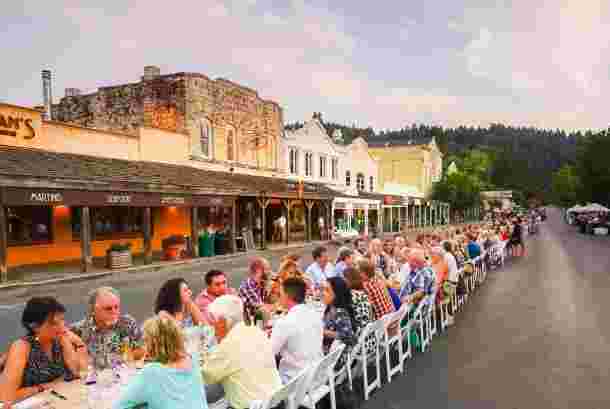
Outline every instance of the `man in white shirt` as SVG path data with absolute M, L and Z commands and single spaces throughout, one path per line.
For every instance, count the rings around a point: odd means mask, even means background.
M 202 374 L 208 384 L 222 384 L 225 396 L 232 408 L 237 409 L 246 409 L 250 407 L 250 402 L 254 400 L 265 400 L 272 396 L 274 392 L 281 387 L 281 379 L 277 370 L 270 340 L 263 331 L 254 326 L 246 326 L 243 322 L 243 304 L 240 298 L 234 295 L 224 295 L 215 299 L 208 308 L 219 344 L 214 348 L 205 359 L 202 368 Z
M 330 278 L 337 276 L 334 266 L 329 261 L 327 249 L 322 246 L 318 246 L 312 251 L 312 255 L 314 262 L 307 269 L 305 273 L 317 289 L 321 288 L 323 282 Z
M 283 282 L 281 290 L 280 303 L 288 310 L 288 314 L 274 323 L 271 339 L 273 354 L 281 356 L 279 367 L 280 376 L 284 384 L 299 373 L 308 365 L 323 357 L 322 347 L 323 337 L 323 326 L 321 314 L 313 308 L 304 304 L 306 292 L 306 285 L 304 281 L 298 278 L 289 278 Z
M 453 250 L 451 242 L 447 241 L 442 242 L 442 246 L 445 252 L 444 257 L 448 267 L 448 275 L 447 279 L 456 289 L 459 278 L 459 270 L 457 265 L 457 261 L 452 253 Z M 449 325 L 453 325 L 454 319 L 450 312 L 454 309 L 452 308 L 448 308 L 449 314 L 448 321 Z

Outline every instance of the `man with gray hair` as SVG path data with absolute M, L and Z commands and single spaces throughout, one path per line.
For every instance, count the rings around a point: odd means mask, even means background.
M 425 298 L 428 305 L 433 305 L 435 301 L 435 274 L 433 269 L 426 263 L 424 251 L 416 248 L 409 253 L 408 262 L 410 266 L 411 270 L 407 279 L 401 291 L 400 296 L 402 303 L 418 304 L 421 300 Z
M 217 298 L 207 307 L 209 311 L 219 344 L 213 350 L 206 358 L 201 370 L 207 384 L 222 384 L 226 398 L 233 409 L 245 409 L 249 407 L 251 401 L 268 399 L 272 394 L 282 386 L 280 376 L 276 364 L 271 342 L 263 331 L 255 326 L 246 326 L 243 321 L 243 304 L 240 298 L 234 295 L 225 295 Z
M 120 356 L 122 346 L 126 345 L 130 348 L 133 358 L 137 360 L 144 356 L 143 337 L 142 331 L 133 318 L 127 314 L 121 315 L 120 298 L 118 291 L 111 287 L 100 287 L 90 292 L 88 300 L 88 315 L 84 319 L 73 324 L 70 329 L 83 340 L 87 347 L 88 351 L 98 367 L 104 367 L 110 364 L 109 359 L 109 354 L 116 354 Z

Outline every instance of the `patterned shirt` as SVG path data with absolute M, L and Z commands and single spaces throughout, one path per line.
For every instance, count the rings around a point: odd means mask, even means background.
M 386 287 L 385 284 L 376 278 L 374 278 L 366 281 L 363 285 L 365 291 L 371 303 L 373 310 L 375 320 L 379 320 L 382 316 L 395 311 L 394 305 Z
M 239 295 L 242 300 L 244 304 L 244 307 L 251 316 L 254 316 L 257 307 L 261 306 L 263 304 L 266 297 L 265 288 L 257 283 L 252 277 L 247 277 L 241 284 L 239 290 Z
M 51 352 L 51 356 L 42 350 L 40 343 L 35 336 L 27 336 L 22 339 L 30 345 L 30 351 L 23 372 L 21 387 L 29 387 L 54 381 L 60 377 L 67 381 L 73 380 L 74 376 L 64 362 L 61 346 L 57 340 L 53 341 Z
M 97 366 L 104 367 L 108 361 L 108 354 L 120 354 L 121 345 L 125 339 L 129 342 L 131 348 L 139 348 L 143 347 L 143 334 L 141 329 L 130 315 L 122 315 L 114 326 L 107 330 L 99 331 L 96 327 L 95 322 L 93 318 L 88 318 L 75 323 L 70 329 L 81 338 L 86 345 L 90 356 L 94 358 Z
M 405 296 L 411 295 L 419 291 L 423 292 L 427 297 L 425 300 L 426 304 L 430 305 L 435 301 L 436 289 L 436 274 L 430 266 L 425 266 L 418 269 L 413 269 L 410 273 L 407 281 L 401 290 L 400 296 L 401 300 Z
M 365 326 L 374 320 L 372 306 L 365 291 L 361 290 L 351 290 L 352 302 L 354 313 L 354 323 L 356 335 L 359 337 L 360 333 Z M 365 347 L 367 354 L 373 354 L 378 345 L 374 334 L 370 334 L 365 341 Z
M 356 340 L 355 333 L 349 313 L 345 309 L 341 308 L 330 307 L 325 313 L 323 319 L 324 325 L 324 329 L 327 330 L 336 332 L 336 338 L 345 344 L 346 346 L 351 347 L 356 344 Z M 328 353 L 330 347 L 334 339 L 324 338 L 323 342 L 324 348 L 324 352 Z

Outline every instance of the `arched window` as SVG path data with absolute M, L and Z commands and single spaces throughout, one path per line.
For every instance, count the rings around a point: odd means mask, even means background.
M 365 187 L 365 178 L 363 174 L 362 173 L 358 173 L 357 176 L 357 187 L 358 191 L 364 191 Z
M 235 131 L 232 127 L 227 129 L 226 144 L 226 148 L 227 150 L 226 155 L 226 159 L 229 161 L 234 161 L 235 159 Z
M 200 146 L 202 155 L 209 158 L 213 157 L 213 129 L 210 122 L 205 119 L 200 121 Z
M 350 186 L 351 184 L 351 173 L 348 169 L 346 172 L 345 180 L 345 184 L 346 186 Z

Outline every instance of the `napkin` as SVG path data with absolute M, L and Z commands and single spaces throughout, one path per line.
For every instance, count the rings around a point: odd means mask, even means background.
M 39 397 L 34 396 L 29 398 L 25 399 L 13 404 L 13 409 L 35 409 L 44 407 L 45 400 Z M 4 403 L 0 401 L 0 408 L 4 407 Z

